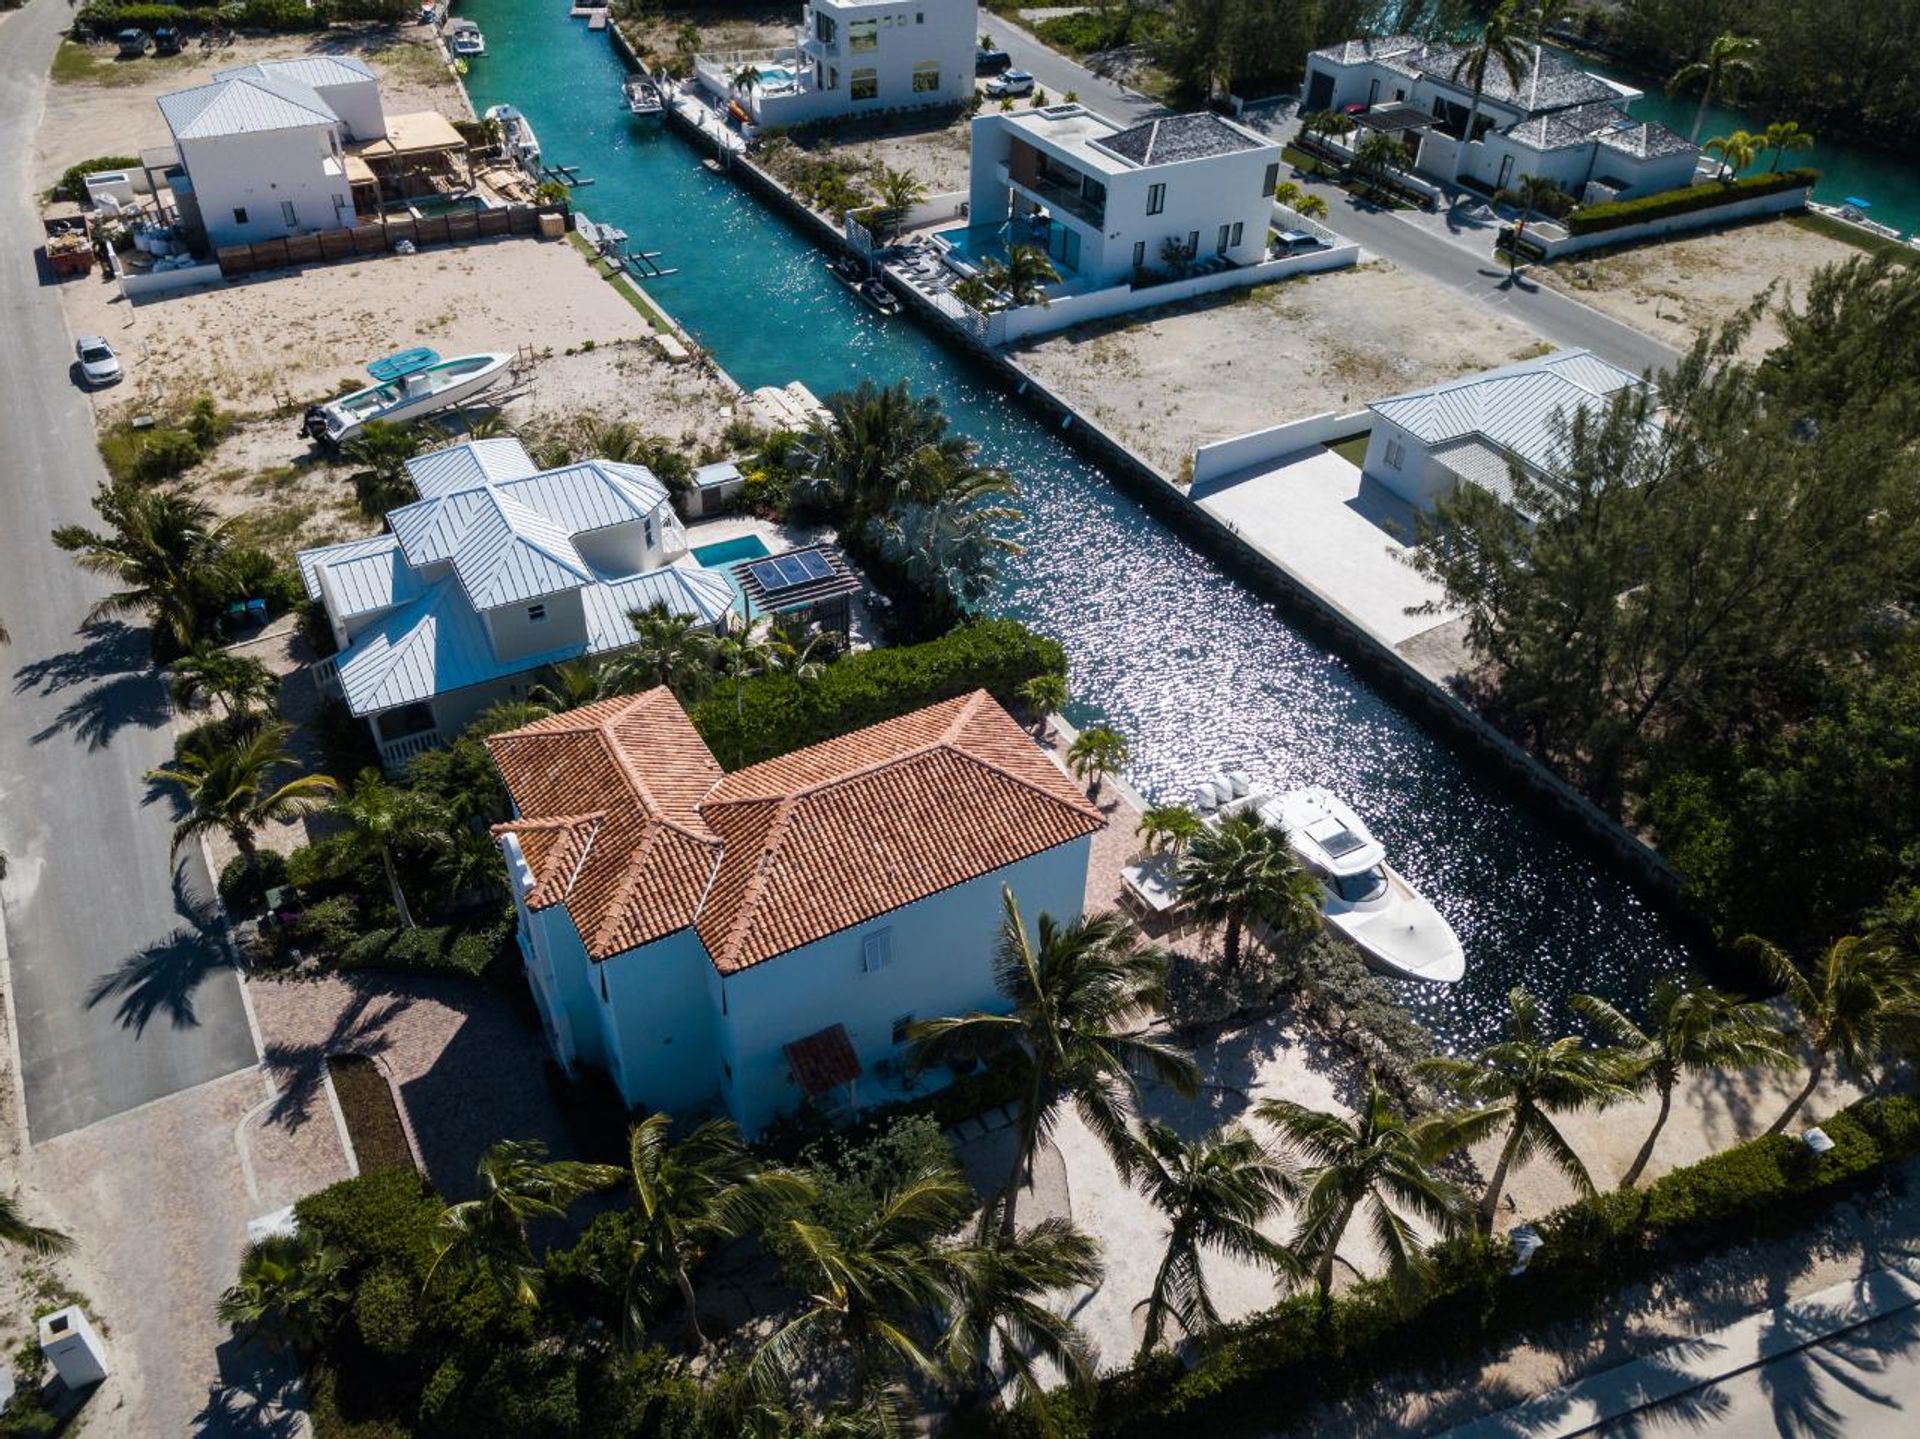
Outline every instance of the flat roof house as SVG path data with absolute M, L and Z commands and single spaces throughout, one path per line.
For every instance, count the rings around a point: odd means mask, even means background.
M 728 774 L 723 772 L 669 691 L 658 689 L 565 712 L 487 741 L 514 804 L 515 817 L 495 830 L 507 862 L 527 972 L 554 1055 L 570 1072 L 585 1064 L 606 1069 L 628 1104 L 681 1113 L 717 1102 L 750 1134 L 809 1099 L 835 1110 L 903 1096 L 899 1058 L 914 1020 L 1005 1006 L 991 971 L 1004 887 L 1013 891 L 1030 926 L 1042 912 L 1064 921 L 1082 913 L 1091 840 L 1104 818 L 991 696 L 982 690 Z
M 695 565 L 665 487 L 645 467 L 592 459 L 540 471 L 516 439 L 468 441 L 412 459 L 405 467 L 421 499 L 388 513 L 389 533 L 300 553 L 298 562 L 308 596 L 323 603 L 338 650 L 316 670 L 321 683 L 337 689 L 354 715 L 368 721 L 388 765 L 441 745 L 494 703 L 524 697 L 529 682 L 543 667 L 574 658 L 618 651 L 637 640 L 628 613 L 659 604 L 719 631 L 728 623 L 735 595 L 723 574 Z
M 970 234 L 1045 249 L 1068 287 L 1094 289 L 1130 282 L 1138 272 L 1167 269 L 1174 254 L 1185 264 L 1253 265 L 1265 260 L 1281 156 L 1279 144 L 1228 119 L 1206 112 L 1160 118 L 1124 127 L 1076 103 L 977 116 L 972 123 Z
M 1698 162 L 1699 147 L 1662 124 L 1635 119 L 1629 109 L 1643 92 L 1579 68 L 1548 49 L 1528 58 L 1518 85 L 1497 64 L 1488 69 L 1471 145 L 1464 133 L 1473 102 L 1470 82 L 1453 78 L 1463 47 L 1403 35 L 1345 42 L 1308 56 L 1303 114 L 1366 106 L 1356 117 L 1362 127 L 1387 129 L 1415 152 L 1414 170 L 1448 182 L 1467 177 L 1492 190 L 1508 186 L 1523 174 L 1549 179 L 1576 198 L 1591 203 L 1658 192 L 1690 184 Z
M 1516 466 L 1535 480 L 1552 486 L 1561 469 L 1563 428 L 1579 410 L 1602 413 L 1620 390 L 1641 385 L 1642 379 L 1585 351 L 1565 351 L 1371 403 L 1373 426 L 1362 470 L 1413 505 L 1428 509 L 1463 482 L 1478 485 L 1517 508 L 1511 475 Z

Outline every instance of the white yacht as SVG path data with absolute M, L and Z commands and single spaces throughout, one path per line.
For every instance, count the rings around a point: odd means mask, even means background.
M 458 58 L 472 58 L 486 54 L 486 43 L 480 27 L 472 20 L 461 18 L 451 22 L 448 32 L 448 47 L 452 55 Z
M 372 421 L 397 422 L 417 420 L 487 390 L 505 378 L 516 357 L 506 353 L 481 353 L 444 360 L 430 348 L 416 348 L 377 360 L 366 367 L 377 383 L 306 411 L 302 431 L 316 441 L 337 446 L 351 438 Z

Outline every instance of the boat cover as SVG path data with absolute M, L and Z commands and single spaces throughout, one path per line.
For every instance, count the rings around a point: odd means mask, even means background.
M 440 355 L 432 349 L 417 346 L 371 362 L 366 367 L 369 373 L 380 383 L 389 383 L 426 369 L 440 362 Z

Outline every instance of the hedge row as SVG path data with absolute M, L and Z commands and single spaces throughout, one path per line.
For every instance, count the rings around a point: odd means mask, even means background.
M 1563 223 L 1571 234 L 1580 235 L 1659 220 L 1797 188 L 1810 188 L 1819 180 L 1819 171 L 1804 167 L 1756 175 L 1731 181 L 1713 181 L 1635 198 L 1584 207 L 1572 213 Z
M 1312 1295 L 1294 1297 L 1263 1315 L 1214 1333 L 1190 1370 L 1177 1355 L 1162 1353 L 1104 1380 L 1091 1400 L 1053 1393 L 1045 1418 L 1024 1405 L 998 1426 L 1003 1435 L 1138 1439 L 1206 1434 L 1215 1438 L 1273 1431 L 1277 1396 L 1295 1413 L 1313 1402 L 1356 1393 L 1434 1364 L 1465 1361 L 1538 1326 L 1597 1315 L 1623 1286 L 1683 1257 L 1790 1230 L 1846 1192 L 1878 1179 L 1889 1165 L 1920 1153 L 1920 1101 L 1904 1096 L 1863 1100 L 1822 1123 L 1835 1148 L 1817 1156 L 1795 1138 L 1769 1135 L 1668 1174 L 1643 1191 L 1605 1193 L 1567 1205 L 1536 1226 L 1545 1242 L 1523 1275 L 1509 1276 L 1512 1253 L 1506 1242 L 1471 1238 L 1450 1242 L 1437 1250 L 1435 1282 L 1411 1309 L 1400 1304 L 1386 1283 L 1372 1280 L 1335 1299 L 1324 1314 Z
M 722 765 L 737 768 L 838 736 L 980 688 L 985 688 L 1005 705 L 1016 705 L 1021 685 L 1041 673 L 1065 674 L 1065 656 L 1059 644 L 1008 619 L 974 621 L 926 643 L 867 651 L 831 663 L 817 679 L 804 682 L 784 673 L 747 679 L 738 689 L 726 680 L 691 712 L 692 721 Z
M 420 9 L 417 0 L 318 0 L 311 5 L 305 0 L 236 0 L 217 5 L 172 5 L 143 0 L 115 4 L 115 0 L 94 0 L 80 8 L 74 16 L 76 34 L 109 37 L 126 27 L 150 30 L 162 26 L 184 27 L 197 31 L 216 25 L 231 30 L 293 33 L 323 29 L 334 21 L 397 23 L 413 19 Z

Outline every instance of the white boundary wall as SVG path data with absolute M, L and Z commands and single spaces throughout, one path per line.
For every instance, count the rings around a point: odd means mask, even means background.
M 1344 414 L 1332 411 L 1200 446 L 1194 452 L 1192 479 L 1196 486 L 1231 474 L 1266 464 L 1314 445 L 1323 445 L 1370 429 L 1372 414 L 1365 409 Z
M 217 262 L 142 274 L 123 272 L 119 280 L 121 290 L 131 302 L 202 285 L 225 283 L 225 278 Z
M 1753 218 L 1806 208 L 1811 189 L 1799 187 L 1656 220 L 1573 236 L 1554 224 L 1529 225 L 1526 238 L 1542 246 L 1548 259 L 1702 229 Z

